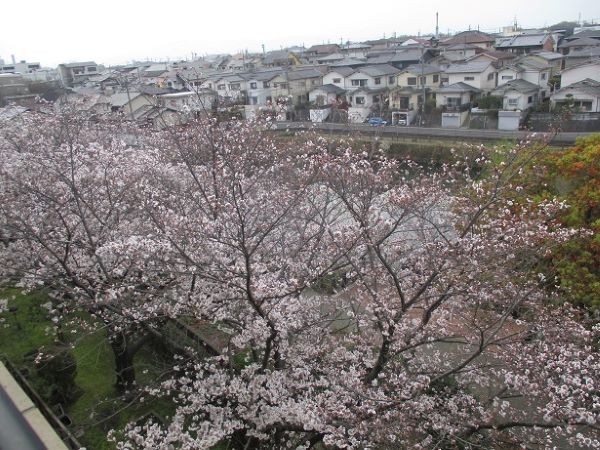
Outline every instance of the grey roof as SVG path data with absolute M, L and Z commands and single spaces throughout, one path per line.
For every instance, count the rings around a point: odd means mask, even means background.
M 508 48 L 519 47 L 523 47 L 542 46 L 548 37 L 552 35 L 545 33 L 542 34 L 525 34 L 504 38 L 498 38 L 496 41 L 495 48 L 499 49 Z
M 342 88 L 338 86 L 331 84 L 325 84 L 314 89 L 311 91 L 322 91 L 327 93 L 340 94 L 345 92 L 346 91 Z
M 579 38 L 564 42 L 559 45 L 559 48 L 566 48 L 582 46 L 596 46 L 600 45 L 600 39 L 595 39 L 588 37 Z
M 459 73 L 480 73 L 486 70 L 490 66 L 491 62 L 489 61 L 471 61 L 466 63 L 458 64 L 453 64 L 448 67 L 444 72 L 450 74 Z
M 445 86 L 437 89 L 436 92 L 447 92 L 451 93 L 458 92 L 472 92 L 477 93 L 481 92 L 481 90 L 467 84 L 463 82 L 459 82 L 451 85 Z
M 571 51 L 566 57 L 567 59 L 576 58 L 591 58 L 600 56 L 600 46 L 596 47 L 588 47 L 588 48 L 575 51 Z
M 311 53 L 315 53 L 318 55 L 324 55 L 334 53 L 339 51 L 340 47 L 336 44 L 322 44 L 318 45 L 314 45 L 307 49 L 306 52 Z
M 346 59 L 340 61 L 330 65 L 332 67 L 355 66 L 365 65 L 367 63 L 365 60 L 357 58 L 344 58 Z
M 390 75 L 394 75 L 400 72 L 400 70 L 388 64 L 382 64 L 378 65 L 371 65 L 359 68 L 356 72 L 361 72 L 373 77 L 385 76 Z
M 452 37 L 443 41 L 442 40 L 442 45 L 463 44 L 487 42 L 493 42 L 495 38 L 491 36 L 491 35 L 474 30 L 469 30 L 458 33 Z
M 319 57 L 315 59 L 318 61 L 322 61 L 326 62 L 331 61 L 338 61 L 342 60 L 347 57 L 346 56 L 340 53 L 334 53 L 323 57 Z
M 422 53 L 420 48 L 411 48 L 403 51 L 396 52 L 389 61 L 392 62 L 399 62 L 418 61 L 422 58 Z M 425 48 L 425 54 L 427 51 Z
M 428 74 L 438 73 L 443 70 L 438 66 L 430 64 L 413 64 L 402 70 L 403 73 L 406 72 L 417 74 L 430 75 Z
M 110 96 L 109 99 L 110 104 L 113 106 L 121 107 L 129 103 L 130 100 L 133 100 L 142 94 L 139 92 L 132 92 L 126 93 L 117 93 Z
M 272 64 L 279 61 L 287 61 L 289 58 L 289 52 L 286 50 L 277 50 L 275 51 L 271 51 L 265 54 L 262 60 L 264 64 Z
M 457 43 L 455 44 L 449 45 L 445 50 L 447 51 L 460 50 L 477 49 L 482 48 L 473 44 Z
M 600 82 L 598 81 L 587 78 L 587 79 L 582 80 L 560 89 L 557 93 L 562 92 L 569 90 L 575 90 L 596 96 L 600 96 Z
M 530 55 L 533 55 L 538 56 L 548 61 L 553 61 L 561 59 L 565 58 L 563 57 L 565 56 L 560 53 L 547 51 L 536 51 L 538 52 L 530 53 Z
M 301 69 L 290 71 L 287 74 L 288 80 L 292 81 L 301 79 L 322 77 L 323 73 L 318 70 L 313 68 L 309 68 L 307 69 Z
M 250 80 L 264 81 L 268 81 L 282 74 L 284 70 L 274 70 L 272 71 L 263 71 L 254 73 L 248 76 Z
M 515 79 L 509 81 L 493 90 L 493 93 L 499 93 L 504 94 L 509 91 L 514 90 L 521 93 L 526 93 L 534 91 L 539 91 L 540 87 L 537 85 L 526 80 L 520 79 Z
M 571 40 L 581 38 L 600 38 L 600 30 L 584 30 L 570 36 L 564 39 L 568 40 Z
M 350 75 L 356 71 L 350 67 L 344 66 L 340 66 L 330 70 L 328 73 L 330 73 L 334 72 L 346 77 Z

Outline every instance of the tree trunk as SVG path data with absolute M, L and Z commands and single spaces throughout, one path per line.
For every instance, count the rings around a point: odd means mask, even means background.
M 135 385 L 135 372 L 133 364 L 133 358 L 135 353 L 132 349 L 127 337 L 124 333 L 120 332 L 112 336 L 111 337 L 111 346 L 114 355 L 116 376 L 116 388 L 121 393 L 132 389 Z

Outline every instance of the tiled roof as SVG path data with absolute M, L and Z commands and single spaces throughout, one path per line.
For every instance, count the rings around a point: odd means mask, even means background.
M 507 91 L 514 90 L 521 93 L 526 93 L 534 91 L 538 91 L 540 88 L 539 86 L 526 80 L 520 79 L 513 79 L 502 85 L 497 87 L 493 92 L 498 93 L 505 94 Z
M 481 92 L 481 90 L 467 84 L 463 82 L 459 82 L 451 85 L 445 86 L 437 89 L 436 92 L 440 92 L 442 93 L 446 92 L 450 93 L 459 92 L 472 92 L 477 93 Z
M 474 30 L 472 31 L 465 31 L 457 34 L 450 38 L 445 40 L 441 43 L 442 45 L 465 44 L 479 43 L 490 42 L 494 42 L 494 37 L 488 34 Z
M 462 73 L 480 73 L 487 69 L 490 66 L 491 62 L 487 61 L 471 61 L 466 63 L 458 64 L 454 64 L 448 67 L 445 72 L 449 74 Z

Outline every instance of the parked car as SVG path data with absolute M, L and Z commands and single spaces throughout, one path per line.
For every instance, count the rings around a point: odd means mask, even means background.
M 388 123 L 387 121 L 380 117 L 372 117 L 366 120 L 367 123 L 374 126 L 378 126 L 387 125 Z

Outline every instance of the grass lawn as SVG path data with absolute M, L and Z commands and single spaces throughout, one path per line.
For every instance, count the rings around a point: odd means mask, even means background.
M 80 394 L 74 403 L 65 408 L 73 423 L 70 428 L 80 442 L 90 450 L 106 450 L 115 448 L 114 444 L 106 442 L 106 435 L 109 430 L 123 428 L 128 422 L 133 421 L 151 412 L 163 417 L 171 414 L 172 406 L 168 400 L 153 400 L 145 402 L 134 401 L 132 405 L 123 399 L 119 398 L 114 388 L 115 379 L 113 355 L 104 330 L 88 330 L 75 325 L 67 325 L 64 330 L 65 339 L 74 346 L 72 351 L 77 364 L 76 384 Z M 55 334 L 48 312 L 41 305 L 49 300 L 43 292 L 37 292 L 24 295 L 18 289 L 6 289 L 0 292 L 0 299 L 4 298 L 9 300 L 8 305 L 12 310 L 3 314 L 4 322 L 0 324 L 0 354 L 4 354 L 17 368 L 28 367 L 32 384 L 39 384 L 32 356 L 39 350 L 52 347 L 55 341 Z M 165 355 L 146 346 L 136 356 L 134 362 L 140 385 L 154 384 L 165 367 Z M 81 313 L 77 315 L 81 321 L 91 323 L 89 316 Z

